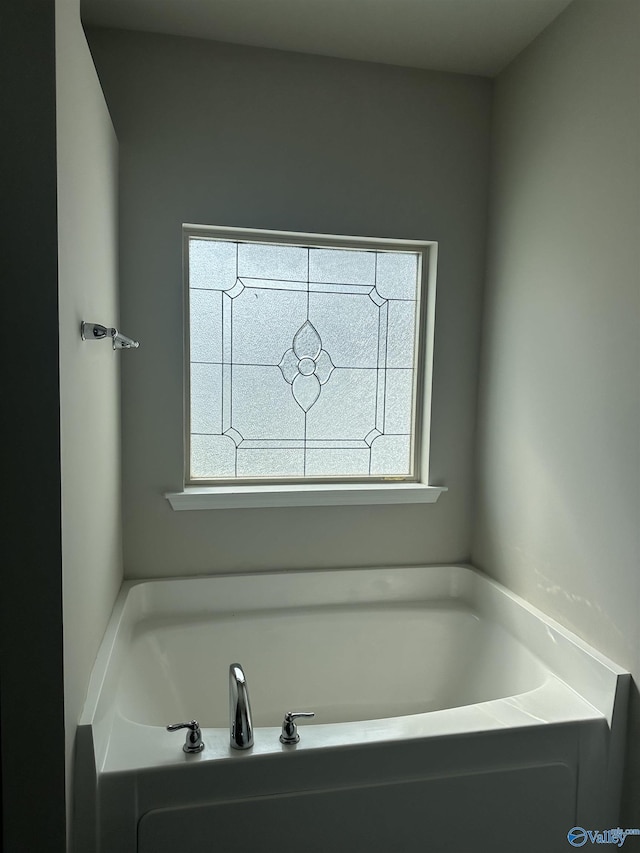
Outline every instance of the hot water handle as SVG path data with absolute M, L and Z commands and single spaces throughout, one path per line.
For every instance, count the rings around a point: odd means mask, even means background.
M 200 753 L 204 748 L 200 726 L 196 720 L 191 721 L 167 725 L 165 730 L 172 732 L 183 729 L 187 729 L 186 739 L 183 748 L 185 753 Z

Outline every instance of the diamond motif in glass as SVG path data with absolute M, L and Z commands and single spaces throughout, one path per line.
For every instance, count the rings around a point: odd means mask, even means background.
M 294 336 L 292 348 L 286 351 L 279 365 L 285 380 L 291 384 L 294 398 L 303 411 L 307 412 L 319 397 L 321 388 L 329 379 L 334 366 L 328 353 L 322 349 L 321 339 L 312 324 L 307 319 Z

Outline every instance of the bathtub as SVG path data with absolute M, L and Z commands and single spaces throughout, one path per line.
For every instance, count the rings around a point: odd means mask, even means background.
M 294 572 L 124 583 L 95 663 L 77 736 L 75 782 L 75 834 L 77 853 L 229 853 L 325 851 L 453 851 L 543 851 L 568 850 L 567 833 L 575 825 L 601 830 L 616 827 L 623 763 L 629 674 L 512 593 L 468 566 L 446 566 Z M 244 752 L 229 746 L 228 671 L 231 662 L 242 663 L 250 690 L 255 746 Z M 183 753 L 184 732 L 167 733 L 166 724 L 195 719 L 201 724 L 205 749 L 196 755 Z M 292 746 L 279 743 L 281 725 L 286 711 L 314 711 L 315 718 L 299 722 L 300 743 Z

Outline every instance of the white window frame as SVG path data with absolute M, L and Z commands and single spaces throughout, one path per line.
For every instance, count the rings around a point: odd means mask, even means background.
M 184 224 L 183 229 L 184 347 L 184 489 L 178 492 L 170 492 L 165 495 L 174 510 L 233 508 L 269 506 L 301 506 L 386 504 L 435 502 L 446 487 L 429 485 L 429 449 L 435 308 L 435 288 L 437 257 L 437 243 L 430 241 L 401 240 L 224 227 Z M 189 481 L 190 461 L 190 383 L 188 240 L 195 237 L 214 237 L 221 240 L 278 243 L 318 247 L 397 251 L 416 251 L 422 254 L 419 314 L 417 319 L 416 396 L 414 447 L 414 478 L 396 477 L 333 479 L 247 480 Z

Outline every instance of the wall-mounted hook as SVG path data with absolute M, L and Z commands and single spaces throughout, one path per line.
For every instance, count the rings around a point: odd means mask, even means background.
M 99 340 L 108 337 L 112 339 L 113 350 L 135 348 L 139 348 L 139 342 L 132 339 L 120 333 L 116 328 L 102 326 L 104 325 L 82 321 L 81 326 L 81 338 L 84 340 Z

